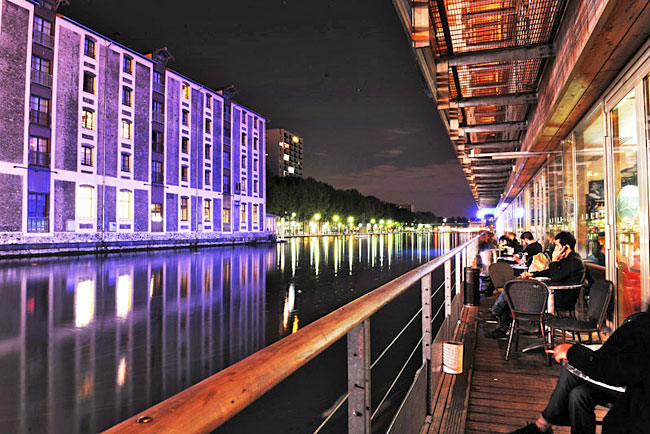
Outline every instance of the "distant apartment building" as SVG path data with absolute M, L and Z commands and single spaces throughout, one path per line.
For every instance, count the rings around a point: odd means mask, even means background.
M 231 89 L 214 91 L 166 67 L 171 55 L 164 48 L 144 56 L 56 13 L 55 1 L 0 0 L 0 63 L 4 64 L 0 87 L 0 233 L 40 239 L 49 236 L 72 240 L 71 234 L 87 234 L 89 239 L 142 239 L 144 234 L 196 237 L 264 231 L 265 201 L 265 118 L 233 101 Z
M 266 131 L 267 155 L 267 164 L 269 172 L 277 176 L 290 176 L 303 177 L 303 139 L 300 137 L 284 129 L 278 129 L 270 129 Z

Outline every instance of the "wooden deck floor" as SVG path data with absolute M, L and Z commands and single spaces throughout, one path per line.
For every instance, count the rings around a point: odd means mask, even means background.
M 545 406 L 555 386 L 561 367 L 555 362 L 548 368 L 540 349 L 523 354 L 519 351 L 511 351 L 510 361 L 505 361 L 504 357 L 507 341 L 488 338 L 485 333 L 493 330 L 497 326 L 479 320 L 473 368 L 470 385 L 467 418 L 465 428 L 465 433 L 498 433 L 509 432 L 521 427 L 527 423 L 535 421 Z M 494 295 L 481 301 L 481 312 L 482 318 L 495 299 Z M 525 336 L 520 339 L 519 350 L 539 338 Z M 570 433 L 569 427 L 554 427 L 554 433 Z

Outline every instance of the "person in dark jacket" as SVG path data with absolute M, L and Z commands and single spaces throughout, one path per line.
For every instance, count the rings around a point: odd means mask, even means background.
M 571 425 L 571 433 L 595 433 L 595 418 L 594 409 L 596 405 L 613 404 L 603 421 L 602 433 L 650 433 L 650 312 L 646 312 L 634 314 L 634 318 L 617 329 L 598 351 L 593 351 L 581 345 L 561 344 L 554 349 L 554 356 L 557 362 L 569 362 L 563 366 L 560 377 L 547 405 L 536 422 L 518 430 L 513 433 L 550 433 L 553 425 Z M 578 369 L 587 379 L 580 378 L 573 367 Z M 626 388 L 624 392 L 612 389 Z M 593 382 L 601 382 L 602 386 Z
M 524 247 L 523 256 L 515 256 L 516 261 L 520 264 L 525 264 L 528 268 L 532 264 L 534 256 L 539 253 L 543 251 L 542 245 L 535 240 L 532 233 L 528 231 L 522 233 L 520 238 Z
M 575 283 L 583 283 L 585 279 L 586 268 L 582 259 L 579 254 L 574 251 L 576 242 L 575 236 L 568 232 L 559 232 L 555 237 L 555 246 L 552 256 L 552 261 L 547 270 L 540 271 L 531 273 L 527 272 L 522 273 L 521 277 L 525 278 L 536 277 L 549 277 L 551 282 L 566 283 L 564 284 Z

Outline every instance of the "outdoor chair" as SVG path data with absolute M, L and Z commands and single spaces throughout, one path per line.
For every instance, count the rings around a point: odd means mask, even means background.
M 492 281 L 493 285 L 496 289 L 503 288 L 506 282 L 514 279 L 514 272 L 513 268 L 509 265 L 505 263 L 500 263 L 496 262 L 498 263 L 491 264 L 489 268 L 489 274 Z
M 594 332 L 598 333 L 599 342 L 603 343 L 601 333 L 601 329 L 605 319 L 608 307 L 613 291 L 613 282 L 606 280 L 598 280 L 591 286 L 589 294 L 589 300 L 587 308 L 587 316 L 586 320 L 579 320 L 568 318 L 552 318 L 547 320 L 547 324 L 551 329 L 551 337 L 554 337 L 554 330 L 561 330 L 562 342 L 565 342 L 565 332 L 569 332 L 578 337 L 578 342 L 581 342 L 581 333 L 588 333 L 590 342 Z
M 516 352 L 518 345 L 520 322 L 537 323 L 543 343 L 544 350 L 544 356 L 550 366 L 550 359 L 546 351 L 547 347 L 545 329 L 545 312 L 549 295 L 549 289 L 544 283 L 536 280 L 528 279 L 518 279 L 506 282 L 504 288 L 506 299 L 511 311 L 512 319 L 509 338 L 505 356 L 505 360 L 509 360 L 510 353 L 513 341 L 514 339 L 515 350 Z

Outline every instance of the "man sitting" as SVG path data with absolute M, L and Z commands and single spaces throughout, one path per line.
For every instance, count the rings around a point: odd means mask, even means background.
M 520 278 L 527 278 L 541 276 L 549 277 L 552 282 L 557 283 L 571 284 L 576 283 L 583 283 L 585 278 L 586 269 L 581 257 L 574 250 L 576 241 L 574 236 L 568 232 L 559 232 L 555 237 L 555 249 L 553 250 L 552 261 L 547 270 L 539 271 L 531 273 L 527 272 L 522 273 Z M 491 310 L 493 315 L 498 319 L 498 327 L 492 332 L 487 336 L 497 339 L 505 339 L 511 322 L 510 310 L 508 306 L 503 292 L 497 299 Z M 564 294 L 556 299 L 556 308 L 560 308 L 575 302 L 574 294 Z M 571 300 L 560 300 L 560 297 L 566 297 Z
M 613 403 L 613 407 L 609 411 L 603 421 L 602 433 L 647 433 L 650 426 L 650 362 L 650 312 L 640 313 L 616 330 L 599 350 L 593 351 L 581 345 L 561 344 L 554 349 L 554 359 L 560 363 L 567 361 L 571 366 L 564 365 L 555 388 L 546 407 L 536 422 L 513 432 L 522 434 L 527 433 L 552 433 L 552 425 L 571 425 L 571 433 L 595 433 L 595 406 Z M 588 379 L 581 378 L 570 371 L 586 375 Z M 624 392 L 612 390 L 625 388 Z M 594 380 L 603 384 L 598 386 Z
M 533 234 L 528 231 L 522 233 L 521 238 L 522 243 L 524 248 L 523 252 L 523 256 L 515 256 L 515 260 L 520 264 L 525 264 L 528 268 L 532 264 L 533 258 L 536 254 L 541 253 L 543 249 L 540 243 L 534 240 Z

